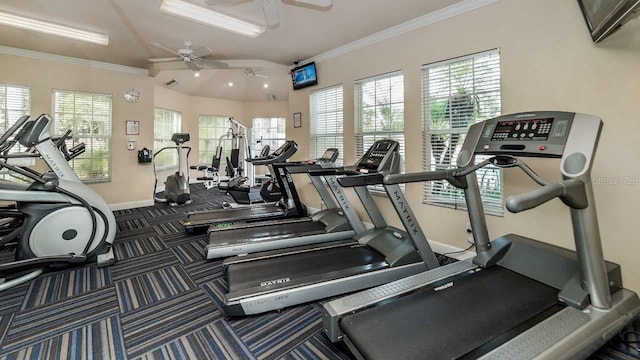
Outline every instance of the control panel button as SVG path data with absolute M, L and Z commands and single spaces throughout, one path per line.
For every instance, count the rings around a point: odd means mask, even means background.
M 547 148 L 543 145 L 541 145 L 537 148 L 541 151 L 543 151 Z
M 487 150 L 491 147 L 488 145 L 484 145 L 483 149 L 484 147 L 484 150 Z

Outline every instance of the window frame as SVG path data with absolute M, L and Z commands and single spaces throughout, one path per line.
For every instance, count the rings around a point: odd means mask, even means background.
M 253 117 L 251 125 L 251 144 L 252 156 L 256 156 L 259 155 L 265 143 L 270 146 L 270 151 L 273 151 L 286 142 L 286 118 L 275 116 L 273 117 Z M 267 129 L 271 131 L 272 127 L 256 126 L 256 120 L 273 122 L 274 120 L 278 123 L 276 125 L 275 136 L 271 136 L 274 133 L 266 133 L 264 134 L 269 136 L 258 136 L 258 134 L 262 134 L 261 131 Z M 282 137 L 278 136 L 280 134 L 279 129 L 283 129 L 284 132 Z M 260 144 L 257 140 L 261 140 Z
M 365 149 L 365 137 L 373 137 L 372 142 L 369 146 L 374 142 L 381 139 L 392 139 L 398 141 L 400 145 L 401 165 L 400 171 L 404 173 L 405 153 L 405 117 L 404 74 L 403 70 L 398 70 L 357 80 L 354 85 L 355 158 L 357 159 L 361 158 L 368 147 Z M 365 131 L 363 128 L 365 106 L 363 106 L 364 92 L 365 84 L 373 83 L 374 93 L 374 105 L 367 107 L 373 107 L 376 126 L 378 126 L 378 108 L 388 106 L 388 115 L 384 115 L 384 108 L 381 112 L 383 117 L 390 116 L 392 117 L 387 119 L 390 125 L 393 120 L 394 104 L 402 120 L 402 129 L 382 131 L 378 130 L 370 131 Z M 386 81 L 389 80 L 389 100 L 380 104 L 377 93 L 378 88 L 377 83 Z M 368 186 L 370 190 L 373 194 L 380 195 L 387 195 L 383 185 Z M 399 89 L 399 92 L 395 93 L 394 89 Z M 400 186 L 404 191 L 404 183 Z M 399 78 L 399 82 L 393 78 Z
M 113 130 L 113 98 L 112 94 L 74 90 L 52 89 L 52 116 L 54 124 L 52 134 L 61 135 L 68 130 L 72 130 L 72 147 L 80 143 L 85 143 L 85 152 L 70 161 L 70 165 L 84 183 L 106 183 L 111 182 L 113 175 L 113 148 L 112 144 Z M 65 106 L 58 103 L 58 99 L 63 96 L 73 96 L 73 108 L 72 112 L 58 111 L 60 106 Z M 96 158 L 100 161 L 106 161 L 106 176 L 98 177 L 90 173 L 98 170 L 93 167 Z M 91 112 L 82 112 L 76 108 L 88 105 L 80 103 L 89 99 L 80 100 L 76 97 L 91 97 Z M 82 128 L 82 122 L 86 123 L 87 120 L 90 124 L 89 133 L 85 132 L 86 128 Z M 106 150 L 102 147 L 96 147 L 92 145 L 100 142 L 105 141 Z M 102 114 L 97 113 L 96 108 L 104 106 Z M 88 163 L 90 164 L 87 171 L 79 170 Z M 103 130 L 103 134 L 94 134 L 94 129 Z M 100 105 L 100 98 L 109 99 Z M 64 122 L 71 121 L 71 127 Z M 107 155 L 102 155 L 103 150 Z M 98 125 L 94 128 L 94 123 Z
M 502 95 L 500 57 L 499 48 L 485 51 L 422 66 L 422 94 L 424 170 L 431 170 L 455 167 L 455 160 L 470 126 L 474 124 L 501 114 Z M 503 216 L 504 178 L 501 169 L 493 166 L 488 166 L 476 172 L 486 214 Z M 425 183 L 423 189 L 423 204 L 466 210 L 463 190 L 453 188 L 450 184 L 443 181 Z M 437 79 L 439 87 L 430 82 L 429 71 L 447 72 L 448 80 Z M 448 159 L 446 163 L 442 160 L 440 164 L 434 164 L 433 149 L 436 144 L 441 148 L 439 159 Z M 448 91 L 448 96 L 431 96 L 429 90 L 431 85 L 439 91 Z M 456 94 L 452 94 L 454 84 L 471 79 L 471 84 L 456 90 Z M 456 65 L 462 68 L 470 64 L 472 71 L 470 75 L 455 69 Z M 451 152 L 451 138 L 457 139 L 456 145 Z M 477 156 L 476 163 L 480 162 L 486 158 Z M 468 121 L 465 126 L 460 127 L 461 121 Z M 456 75 L 460 78 L 451 81 Z M 446 122 L 449 126 L 442 126 Z
M 309 97 L 310 119 L 310 128 L 309 132 L 310 140 L 309 154 L 310 158 L 320 158 L 328 148 L 333 147 L 338 149 L 339 155 L 335 162 L 336 166 L 343 166 L 344 140 L 344 89 L 342 84 L 339 84 L 315 90 L 310 92 Z
M 198 160 L 200 164 L 211 166 L 213 157 L 216 153 L 217 148 L 220 144 L 220 138 L 226 134 L 230 127 L 228 123 L 231 116 L 214 115 L 206 114 L 201 114 L 198 118 Z M 218 126 L 211 126 L 203 127 L 203 120 L 209 120 L 219 122 Z M 206 130 L 207 135 L 203 135 L 203 130 Z M 206 146 L 209 141 L 211 146 Z
M 4 133 L 24 115 L 30 115 L 31 111 L 31 87 L 27 86 L 0 83 L 0 93 L 4 92 L 4 103 L 0 103 L 0 122 L 1 133 Z M 26 93 L 26 96 L 21 96 L 21 100 L 23 104 L 22 108 L 13 107 L 9 106 L 9 97 L 7 94 L 9 89 L 18 89 Z M 29 181 L 23 176 L 12 172 L 6 168 L 0 169 L 0 178 L 4 180 L 21 181 Z M 17 143 L 13 145 L 12 152 L 18 152 L 25 151 L 21 144 Z
M 182 112 L 164 108 L 156 107 L 154 109 L 154 137 L 153 142 L 154 146 L 153 150 L 155 155 L 161 148 L 172 146 L 171 136 L 172 134 L 181 132 L 182 126 Z M 178 156 L 177 152 L 168 155 L 168 153 L 163 152 L 160 160 L 154 158 L 156 169 L 160 171 L 178 167 Z M 167 138 L 161 137 L 166 134 L 159 134 L 159 129 L 158 118 L 159 112 L 164 112 L 171 115 L 172 117 L 171 121 L 177 121 L 177 124 L 162 124 L 173 128 L 171 135 Z M 160 120 L 166 120 L 165 118 Z

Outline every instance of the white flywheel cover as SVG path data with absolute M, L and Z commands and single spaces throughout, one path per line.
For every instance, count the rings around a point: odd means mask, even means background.
M 73 206 L 58 209 L 52 212 L 43 217 L 34 227 L 31 232 L 29 238 L 29 246 L 32 252 L 37 256 L 60 255 L 68 254 L 72 253 L 77 254 L 81 254 L 84 250 L 91 235 L 92 227 L 91 216 L 86 208 L 78 206 Z M 89 250 L 93 250 L 100 241 L 104 233 L 104 221 L 100 215 L 96 213 L 97 226 L 94 241 Z

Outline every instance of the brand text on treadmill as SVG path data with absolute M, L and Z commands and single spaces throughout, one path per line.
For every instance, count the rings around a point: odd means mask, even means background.
M 261 287 L 285 283 L 290 282 L 290 278 L 288 277 L 280 279 L 272 280 L 261 282 Z
M 434 291 L 440 291 L 454 286 L 454 284 L 453 282 L 449 282 L 434 288 Z

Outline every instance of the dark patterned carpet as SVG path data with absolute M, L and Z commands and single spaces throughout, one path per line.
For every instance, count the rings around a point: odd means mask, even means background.
M 51 358 L 74 359 L 132 359 L 137 358 L 160 359 L 352 359 L 343 345 L 332 345 L 323 335 L 319 309 L 320 302 L 293 307 L 282 311 L 241 318 L 228 318 L 221 309 L 226 285 L 222 275 L 221 261 L 203 261 L 207 235 L 186 235 L 182 225 L 184 211 L 221 207 L 222 203 L 231 200 L 216 190 L 207 190 L 196 184 L 192 188 L 193 204 L 171 208 L 165 204 L 116 212 L 118 231 L 114 247 L 118 263 L 105 269 L 90 265 L 42 275 L 30 283 L 0 293 L 0 359 L 47 359 Z M 617 341 L 613 341 L 594 355 L 592 359 L 629 359 L 640 358 L 638 351 Z M 0 255 L 0 261 L 7 261 L 11 255 L 6 248 Z M 638 320 L 633 328 L 640 329 Z

